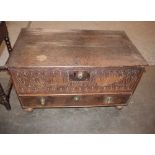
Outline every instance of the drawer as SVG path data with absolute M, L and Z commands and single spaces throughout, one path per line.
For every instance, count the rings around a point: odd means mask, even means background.
M 120 95 L 109 94 L 105 95 L 92 95 L 94 96 L 88 95 L 77 95 L 59 96 L 42 96 L 44 97 L 38 96 L 20 96 L 19 98 L 24 109 L 25 108 L 29 108 L 27 107 L 36 108 L 42 108 L 59 107 L 83 107 L 100 106 L 108 106 L 121 105 L 125 105 L 130 96 L 131 95 Z
M 70 68 L 72 67 L 65 68 L 61 67 L 63 68 L 30 68 L 22 69 L 24 68 L 16 69 L 10 69 L 16 90 L 18 94 L 46 94 L 50 96 L 50 95 L 57 94 L 78 94 L 105 93 L 110 93 L 127 92 L 132 93 L 138 83 L 143 72 L 143 68 L 137 67 L 124 67 L 116 68 L 118 67 L 112 68 L 93 68 L 89 67 L 85 68 Z

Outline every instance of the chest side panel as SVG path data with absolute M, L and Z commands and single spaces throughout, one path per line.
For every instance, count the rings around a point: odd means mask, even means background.
M 133 92 L 143 72 L 143 68 L 139 67 L 131 68 L 124 67 L 122 68 L 25 68 L 15 69 L 11 68 L 10 71 L 12 75 L 14 83 L 17 93 L 21 95 L 24 94 L 59 94 L 64 94 L 97 93 L 106 93 L 129 92 Z M 85 76 L 87 76 L 82 79 L 78 79 L 76 76 L 77 73 L 81 73 L 82 72 Z

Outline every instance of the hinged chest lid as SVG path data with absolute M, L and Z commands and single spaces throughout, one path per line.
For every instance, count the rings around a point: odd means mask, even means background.
M 22 29 L 18 38 L 16 42 L 12 53 L 8 61 L 7 66 L 10 67 L 110 67 L 131 66 L 143 66 L 147 65 L 147 63 L 123 31 L 114 31 L 92 30 L 61 30 L 39 29 Z

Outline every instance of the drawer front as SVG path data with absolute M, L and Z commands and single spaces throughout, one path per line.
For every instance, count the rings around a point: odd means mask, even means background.
M 63 94 L 94 93 L 103 93 L 128 92 L 132 92 L 135 87 L 137 84 L 143 72 L 143 68 L 129 68 L 126 67 L 122 68 L 30 68 L 22 69 L 24 68 L 16 69 L 10 69 L 13 78 L 14 84 L 19 95 L 20 94 Z
M 121 105 L 125 105 L 130 96 L 131 95 L 115 95 L 109 94 L 107 95 L 96 95 L 92 96 L 86 95 L 79 96 L 79 95 L 58 96 L 42 96 L 44 97 L 38 96 L 30 96 L 32 97 L 24 96 L 20 96 L 19 98 L 24 109 L 29 107 L 34 108 L 42 108 L 59 107 L 84 107 L 101 106 L 108 106 Z

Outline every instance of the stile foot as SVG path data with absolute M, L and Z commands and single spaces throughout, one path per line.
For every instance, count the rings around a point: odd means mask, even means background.
M 24 111 L 29 112 L 33 112 L 33 108 L 25 108 Z
M 122 110 L 123 108 L 123 106 L 116 106 L 117 111 L 118 110 Z

